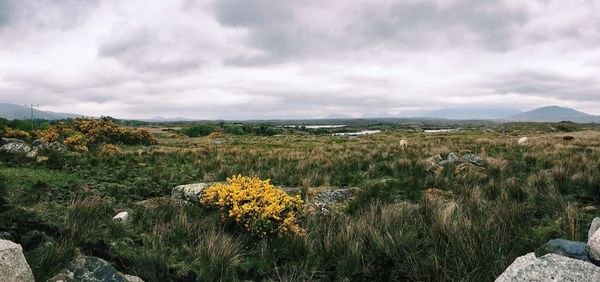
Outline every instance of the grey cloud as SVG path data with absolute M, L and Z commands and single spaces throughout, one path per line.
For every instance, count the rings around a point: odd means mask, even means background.
M 271 0 L 222 0 L 214 2 L 214 6 L 216 14 L 216 18 L 223 24 L 233 26 L 254 26 L 258 27 L 262 26 L 275 25 L 285 22 L 293 21 L 294 15 L 288 1 Z
M 600 25 L 590 1 L 550 1 L 542 2 L 457 0 L 451 1 L 338 0 L 322 1 L 239 0 L 173 1 L 149 0 L 103 1 L 57 0 L 0 0 L 0 90 L 8 88 L 9 94 L 0 92 L 0 100 L 18 103 L 40 103 L 50 110 L 141 118 L 161 115 L 197 118 L 266 118 L 276 116 L 324 116 L 331 113 L 345 113 L 357 116 L 369 112 L 397 112 L 469 105 L 514 107 L 519 108 L 541 106 L 548 102 L 592 108 L 600 103 L 600 84 L 598 78 L 600 57 L 596 49 L 600 36 L 597 29 Z M 565 17 L 554 17 L 555 11 L 562 11 Z
M 166 41 L 160 38 L 159 32 L 146 27 L 136 28 L 119 27 L 112 36 L 107 39 L 99 46 L 98 55 L 102 57 L 113 58 L 120 62 L 125 66 L 130 67 L 138 71 L 145 72 L 166 73 L 179 73 L 195 69 L 202 65 L 203 60 L 187 50 L 181 50 L 177 40 Z M 188 40 L 194 40 L 191 36 Z M 183 41 L 185 38 L 177 38 Z
M 348 21 L 335 28 L 340 30 L 341 34 L 333 35 L 317 30 L 306 29 L 306 23 L 293 12 L 303 5 L 309 6 L 315 2 L 252 0 L 216 1 L 215 10 L 217 20 L 223 25 L 246 28 L 250 34 L 247 44 L 265 53 L 254 57 L 238 57 L 230 59 L 226 63 L 245 65 L 269 64 L 307 57 L 320 57 L 349 52 L 381 45 L 407 50 L 420 51 L 433 48 L 454 48 L 470 44 L 489 51 L 506 51 L 513 47 L 513 34 L 528 21 L 528 12 L 524 9 L 511 8 L 500 1 L 481 1 L 475 0 L 459 1 L 447 6 L 443 6 L 432 0 L 422 1 L 394 1 L 390 3 L 382 3 L 370 1 L 361 4 L 358 15 L 343 15 L 337 22 Z
M 600 83 L 598 83 L 598 77 L 593 76 L 579 77 L 572 77 L 551 72 L 531 71 L 524 71 L 513 74 L 496 77 L 485 83 L 481 86 L 492 88 L 496 93 L 503 94 L 513 94 L 532 95 L 546 97 L 552 97 L 565 100 L 588 101 L 600 101 Z
M 77 0 L 58 0 L 54 1 L 34 0 L 0 0 L 0 27 L 15 24 L 23 24 L 33 28 L 52 28 L 65 29 L 77 26 L 86 20 L 89 15 L 98 4 L 98 0 L 83 1 Z

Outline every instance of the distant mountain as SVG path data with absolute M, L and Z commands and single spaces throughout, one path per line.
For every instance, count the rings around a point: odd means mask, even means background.
M 484 108 L 446 108 L 442 109 L 436 110 L 423 114 L 423 117 L 444 119 L 463 120 L 487 120 L 500 119 L 520 113 L 520 111 L 513 109 L 506 109 Z
M 395 116 L 391 114 L 386 112 L 373 112 L 371 113 L 365 113 L 360 117 L 363 118 L 392 118 Z
M 352 119 L 355 117 L 349 116 L 351 115 L 341 114 L 331 114 L 324 117 L 322 118 L 325 119 Z
M 562 107 L 556 106 L 547 106 L 507 117 L 505 120 L 512 121 L 519 121 L 542 122 L 553 122 L 568 121 L 581 123 L 585 123 L 600 122 L 600 116 L 596 116 L 592 115 L 569 108 Z
M 149 119 L 141 119 L 141 121 L 150 122 L 170 122 L 189 121 L 194 121 L 194 119 L 190 119 L 181 117 L 168 117 L 156 116 Z
M 0 103 L 0 118 L 3 118 L 11 120 L 16 119 L 29 119 L 31 115 L 30 109 L 24 106 L 14 104 L 4 103 Z M 57 120 L 60 119 L 73 118 L 82 117 L 82 115 L 66 113 L 62 113 L 47 111 L 42 111 L 34 109 L 33 114 L 35 119 Z

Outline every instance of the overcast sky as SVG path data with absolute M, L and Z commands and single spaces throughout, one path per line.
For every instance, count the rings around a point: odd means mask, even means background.
M 139 0 L 88 1 L 74 0 L 0 0 L 0 102 L 41 104 L 41 109 L 92 115 L 108 115 L 124 118 L 176 117 L 211 118 L 321 117 L 335 112 L 359 116 L 369 112 L 408 113 L 452 107 L 514 108 L 524 110 L 547 105 L 561 105 L 600 115 L 600 0 L 507 0 L 503 1 L 481 0 L 367 0 L 217 0 L 213 1 Z

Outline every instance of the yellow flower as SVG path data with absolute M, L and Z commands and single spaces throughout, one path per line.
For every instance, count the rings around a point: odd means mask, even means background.
M 220 209 L 225 211 L 228 218 L 237 222 L 248 231 L 253 234 L 259 236 L 265 236 L 268 234 L 277 234 L 281 235 L 290 234 L 299 235 L 304 234 L 304 230 L 300 227 L 296 216 L 303 211 L 303 202 L 298 196 L 294 197 L 288 195 L 280 188 L 276 187 L 270 183 L 270 180 L 261 180 L 256 177 L 252 178 L 239 175 L 227 179 L 227 184 L 217 184 L 205 190 L 201 201 L 204 206 L 215 209 Z

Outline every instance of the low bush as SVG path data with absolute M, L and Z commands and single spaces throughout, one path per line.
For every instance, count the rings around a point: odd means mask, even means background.
M 272 234 L 277 234 L 281 235 L 290 234 L 299 235 L 305 233 L 298 223 L 298 218 L 303 208 L 303 202 L 299 196 L 292 197 L 285 193 L 282 189 L 278 188 L 271 184 L 269 180 L 261 180 L 256 177 L 252 178 L 239 175 L 227 179 L 227 184 L 223 184 L 219 183 L 207 189 L 202 198 L 202 203 L 207 207 L 221 209 L 224 213 L 224 218 L 233 220 L 246 230 L 252 234 L 261 237 Z

